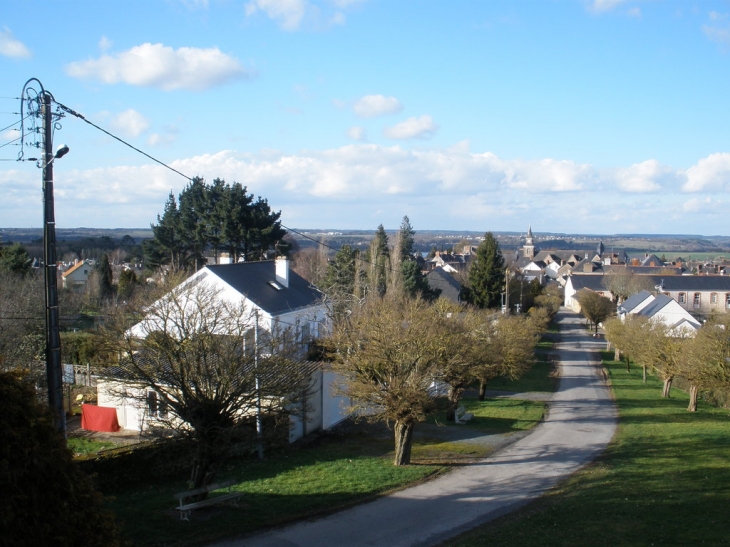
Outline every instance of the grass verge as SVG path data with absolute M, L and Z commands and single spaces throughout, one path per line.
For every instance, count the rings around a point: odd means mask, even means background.
M 730 504 L 730 411 L 701 403 L 697 413 L 686 412 L 688 399 L 685 393 L 674 388 L 670 399 L 661 399 L 661 384 L 655 377 L 642 384 L 640 367 L 626 373 L 625 364 L 605 360 L 620 415 L 620 422 L 616 436 L 601 458 L 540 499 L 520 510 L 445 543 L 448 547 L 504 546 L 525 547 L 551 545 L 572 546 L 643 546 L 730 545 L 730 522 L 727 518 L 727 508 Z M 612 354 L 604 353 L 604 359 L 610 359 Z
M 324 435 L 304 446 L 287 448 L 261 461 L 254 459 L 240 459 L 230 464 L 220 478 L 244 479 L 234 489 L 244 493 L 239 507 L 218 506 L 193 513 L 191 522 L 181 522 L 174 508 L 173 494 L 187 489 L 185 480 L 132 487 L 112 493 L 109 504 L 121 520 L 125 538 L 134 545 L 147 546 L 160 545 L 173 546 L 194 545 L 243 535 L 253 531 L 316 515 L 328 513 L 419 482 L 476 458 L 484 457 L 494 449 L 487 444 L 458 441 L 490 434 L 517 432 L 535 426 L 542 418 L 545 406 L 542 402 L 511 400 L 488 400 L 483 402 L 468 398 L 464 403 L 475 416 L 469 425 L 453 425 L 417 424 L 411 466 L 393 467 L 393 433 L 381 424 L 356 424 L 343 431 Z

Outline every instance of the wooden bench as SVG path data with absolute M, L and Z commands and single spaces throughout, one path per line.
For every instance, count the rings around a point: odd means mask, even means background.
M 174 498 L 178 500 L 179 504 L 176 508 L 179 513 L 182 520 L 189 520 L 190 515 L 193 510 L 218 504 L 227 502 L 237 507 L 237 503 L 241 496 L 241 492 L 232 492 L 230 487 L 237 483 L 234 479 L 221 482 L 174 494 Z M 208 494 L 216 490 L 225 489 L 229 490 L 226 494 L 209 497 L 199 501 L 189 501 L 194 499 L 203 494 Z
M 467 413 L 465 408 L 462 404 L 455 410 L 455 424 L 462 424 L 467 422 L 473 418 L 473 413 Z

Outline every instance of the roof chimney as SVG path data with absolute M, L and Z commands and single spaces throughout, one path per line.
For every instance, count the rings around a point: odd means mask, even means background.
M 285 257 L 277 257 L 275 261 L 276 270 L 275 268 L 276 281 L 281 285 L 287 289 L 289 285 L 289 260 Z

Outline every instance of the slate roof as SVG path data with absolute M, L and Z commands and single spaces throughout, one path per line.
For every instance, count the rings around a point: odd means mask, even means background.
M 427 274 L 426 278 L 430 287 L 434 289 L 440 289 L 441 291 L 440 297 L 446 298 L 457 303 L 460 302 L 460 297 L 462 289 L 461 285 L 454 277 L 454 276 L 447 272 L 442 267 L 438 267 Z
M 629 313 L 640 304 L 648 298 L 653 297 L 651 293 L 645 290 L 633 295 L 625 300 L 620 306 L 621 312 Z
M 276 266 L 274 260 L 230 264 L 211 265 L 204 267 L 263 310 L 272 315 L 279 315 L 291 311 L 316 305 L 321 302 L 323 294 L 302 277 L 289 269 L 289 286 L 278 290 L 270 283 L 276 281 Z
M 603 284 L 604 275 L 586 274 L 583 275 L 574 273 L 570 277 L 573 288 L 576 292 L 582 288 L 586 288 L 598 292 L 611 292 Z

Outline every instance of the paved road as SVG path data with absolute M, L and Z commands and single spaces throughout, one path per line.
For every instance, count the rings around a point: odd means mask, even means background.
M 582 318 L 562 310 L 558 316 L 561 327 L 561 342 L 557 348 L 560 360 L 561 376 L 560 387 L 550 403 L 547 419 L 530 434 L 494 455 L 429 482 L 317 520 L 307 521 L 242 539 L 218 543 L 215 547 L 321 547 L 325 545 L 361 547 L 370 546 L 428 546 L 435 545 L 457 534 L 512 510 L 535 498 L 597 456 L 612 438 L 616 423 L 616 413 L 607 388 L 601 380 L 594 350 L 604 344 L 586 335 Z

